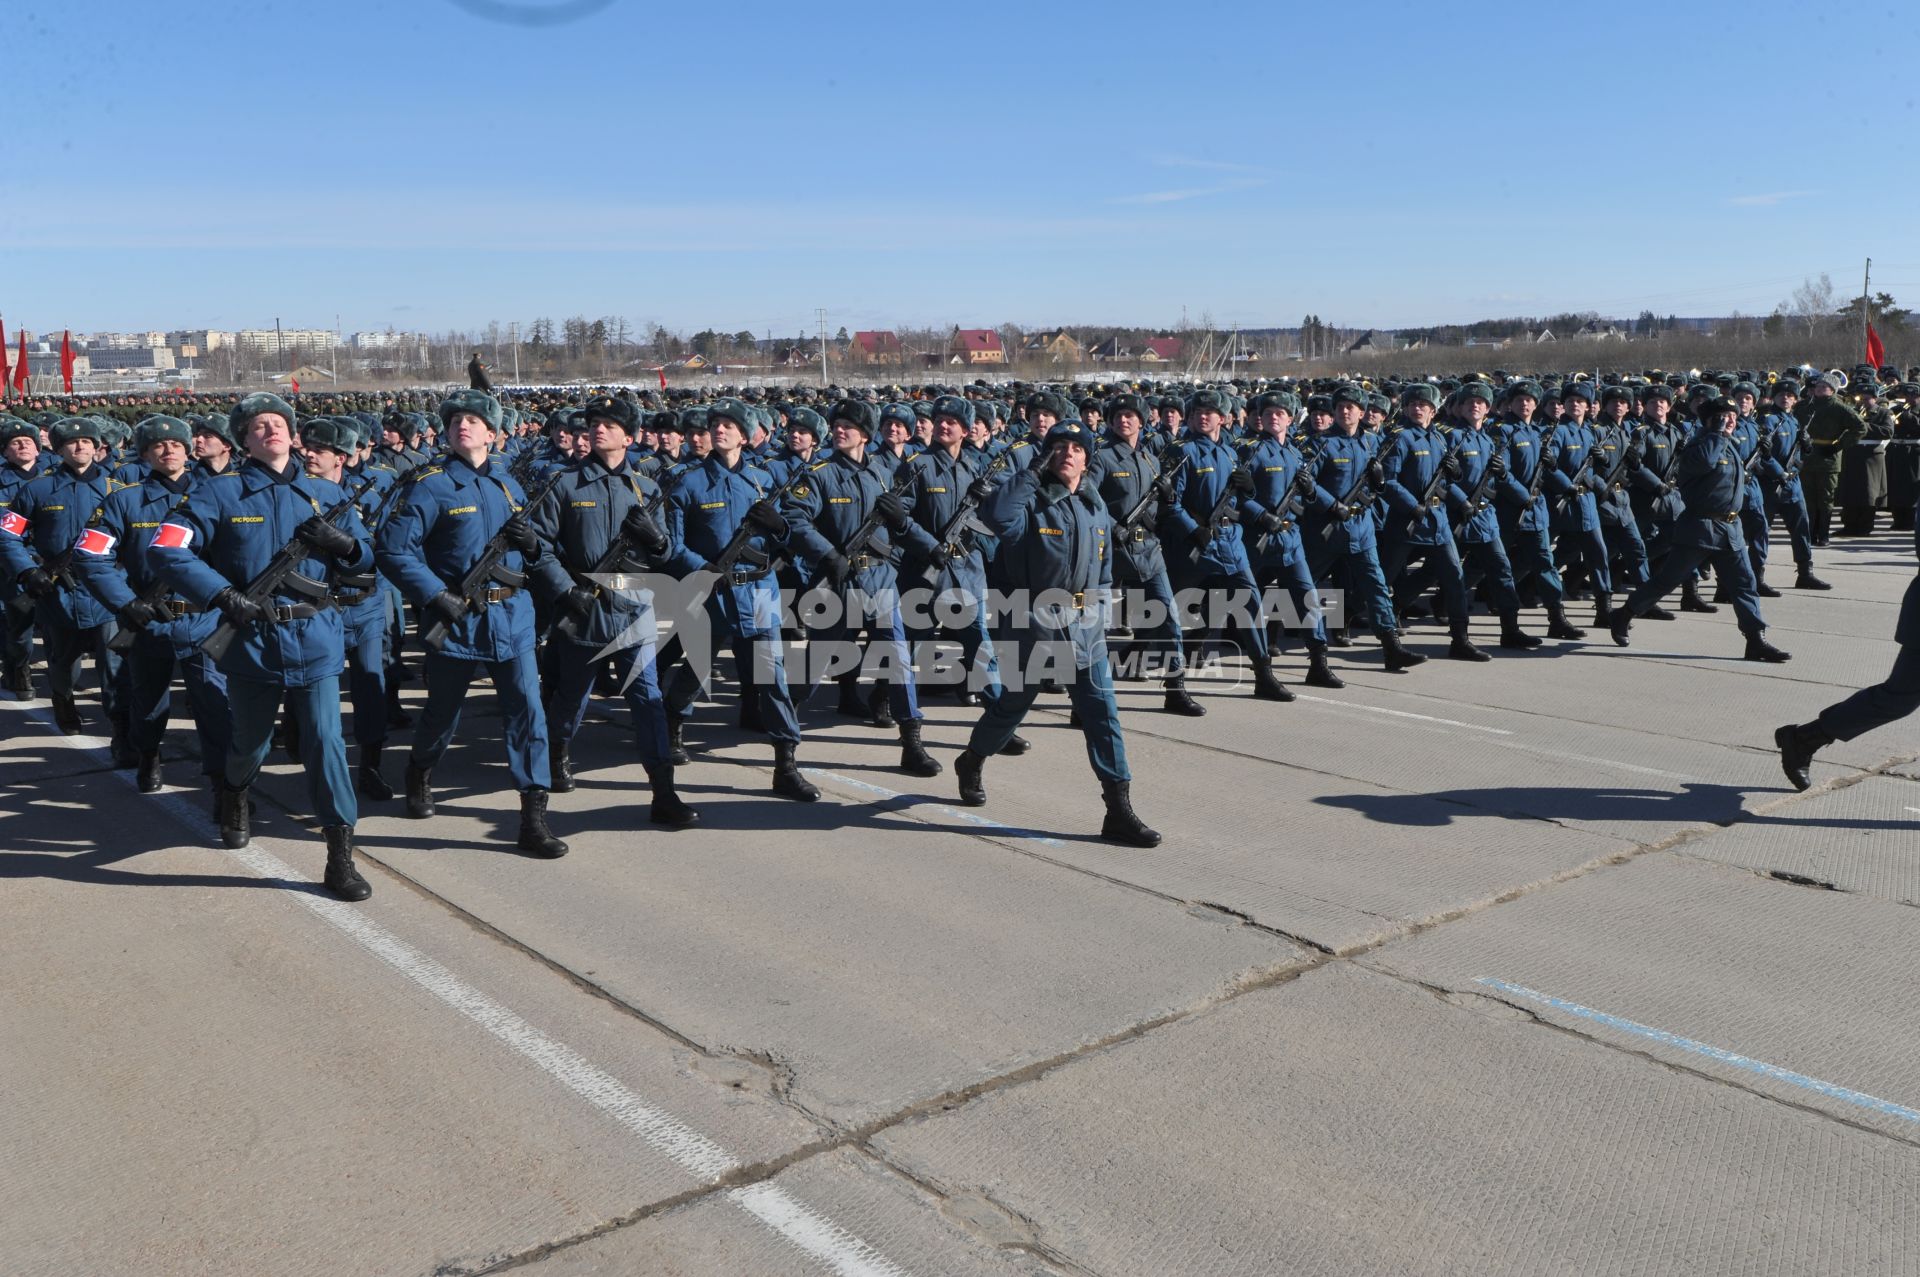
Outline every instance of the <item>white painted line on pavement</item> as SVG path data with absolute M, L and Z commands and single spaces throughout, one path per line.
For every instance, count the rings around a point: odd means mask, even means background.
M 1406 711 L 1398 710 L 1351 701 L 1340 700 L 1303 693 L 1296 693 L 1296 699 L 1347 709 L 1360 710 L 1385 715 L 1467 729 L 1503 736 L 1515 735 L 1511 730 L 1464 722 Z
M 286 894 L 452 1009 L 460 1013 L 701 1181 L 713 1181 L 741 1166 L 722 1146 L 703 1136 L 447 969 L 364 916 L 358 907 L 300 890 Z M 726 1191 L 725 1196 L 789 1242 L 844 1277 L 904 1277 L 906 1272 L 856 1235 L 810 1209 L 770 1181 Z M 224 852 L 260 878 L 299 882 L 290 865 L 256 846 Z M 205 813 L 174 792 L 142 796 L 142 803 L 160 807 L 196 834 L 207 834 L 211 822 Z M 106 750 L 109 742 L 97 737 L 56 735 L 52 739 L 78 749 Z M 26 712 L 49 729 L 52 721 L 33 709 Z M 132 783 L 125 771 L 112 773 Z
M 1061 841 L 1029 830 L 1011 826 L 963 809 L 936 804 L 931 807 L 931 811 L 979 826 L 994 832 L 1032 841 L 1048 846 L 1061 846 Z M 808 768 L 804 770 L 823 779 L 872 793 L 887 800 L 910 796 L 879 785 L 815 768 Z
M 1829 1098 L 1920 1124 L 1919 1110 L 1806 1075 L 1666 1031 L 1644 1025 L 1500 979 L 1484 976 L 1475 978 L 1477 983 L 1655 1042 L 1715 1060 L 1723 1064 L 1818 1093 Z

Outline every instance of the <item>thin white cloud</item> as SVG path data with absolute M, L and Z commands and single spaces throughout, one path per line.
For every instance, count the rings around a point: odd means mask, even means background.
M 1199 187 L 1194 187 L 1148 192 L 1111 198 L 1108 202 L 1114 204 L 1131 205 L 1173 203 L 1207 196 L 1257 188 L 1269 185 L 1268 179 L 1253 179 L 1249 178 Z
M 1147 157 L 1148 162 L 1156 166 L 1195 169 L 1211 171 L 1250 174 L 1259 174 L 1267 172 L 1263 167 L 1243 163 L 1222 161 L 1167 153 L 1157 153 Z
M 1773 206 L 1788 200 L 1810 196 L 1816 193 L 1809 190 L 1794 190 L 1790 191 L 1750 194 L 1731 197 L 1725 201 L 1728 205 L 1746 207 Z

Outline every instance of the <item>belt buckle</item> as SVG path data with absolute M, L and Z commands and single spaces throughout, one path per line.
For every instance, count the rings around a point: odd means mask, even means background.
M 1085 610 L 1085 591 L 1077 591 L 1072 593 L 1072 605 L 1077 610 Z

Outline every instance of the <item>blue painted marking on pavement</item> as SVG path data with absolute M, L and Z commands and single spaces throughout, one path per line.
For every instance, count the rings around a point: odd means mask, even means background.
M 1033 841 L 1045 846 L 1062 846 L 1060 840 L 1045 836 L 1034 831 L 1006 825 L 975 813 L 942 805 L 933 805 L 932 810 L 946 816 L 950 816 L 994 832 Z M 866 791 L 884 798 L 892 799 L 910 796 L 897 791 L 864 781 L 819 769 L 807 768 L 807 772 L 835 783 Z
M 1774 1080 L 1784 1082 L 1842 1102 L 1920 1124 L 1920 1110 L 1799 1073 L 1663 1030 L 1644 1025 L 1500 979 L 1476 976 L 1477 983 L 1613 1028 Z

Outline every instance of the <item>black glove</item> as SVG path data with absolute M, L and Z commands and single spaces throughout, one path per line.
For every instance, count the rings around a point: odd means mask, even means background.
M 57 587 L 57 579 L 44 568 L 38 566 L 29 569 L 19 577 L 19 583 L 23 591 L 30 597 L 37 599 L 45 598 L 54 593 Z
M 1385 481 L 1385 473 L 1382 464 L 1378 461 L 1373 461 L 1368 466 L 1367 471 L 1370 484 L 1376 488 L 1383 485 Z
M 845 581 L 850 573 L 851 567 L 849 560 L 842 554 L 837 551 L 831 551 L 819 562 L 818 569 L 824 578 L 832 584 L 837 585 Z
M 443 590 L 427 602 L 422 610 L 429 624 L 436 620 L 450 627 L 458 623 L 467 613 L 467 605 L 465 599 Z
M 904 504 L 896 494 L 888 490 L 877 498 L 875 507 L 886 527 L 892 532 L 897 533 L 903 530 L 908 522 L 908 513 Z
M 746 522 L 767 533 L 777 537 L 786 535 L 788 528 L 787 521 L 770 501 L 763 499 L 753 503 L 746 512 L 744 518 Z
M 219 611 L 226 622 L 238 629 L 244 629 L 256 624 L 271 624 L 272 613 L 266 606 L 248 597 L 236 588 L 228 587 L 216 592 L 211 601 L 212 606 Z
M 116 612 L 116 618 L 120 625 L 126 628 L 137 630 L 143 629 L 162 614 L 166 610 L 160 605 L 151 603 L 136 597 L 125 604 Z M 172 619 L 169 612 L 166 619 Z
M 1190 542 L 1196 549 L 1203 550 L 1211 544 L 1215 533 L 1214 527 L 1209 524 L 1200 524 L 1189 535 Z
M 585 588 L 577 586 L 569 589 L 557 599 L 555 607 L 562 612 L 577 619 L 585 619 L 592 609 L 595 602 L 594 592 Z
M 1167 503 L 1172 501 L 1174 494 L 1174 485 L 1171 477 L 1164 474 L 1154 480 L 1151 485 L 1159 501 Z
M 320 554 L 337 559 L 351 556 L 356 548 L 356 542 L 352 534 L 316 514 L 303 522 L 295 529 L 295 538 Z
M 622 529 L 626 536 L 645 553 L 658 553 L 667 547 L 667 536 L 648 516 L 644 510 L 636 506 L 628 511 L 622 522 Z
M 1281 514 L 1276 511 L 1268 511 L 1259 516 L 1257 521 L 1261 529 L 1267 532 L 1277 532 L 1285 521 Z
M 1440 469 L 1449 481 L 1457 480 L 1461 472 L 1461 466 L 1458 456 L 1449 452 L 1442 460 Z
M 1496 479 L 1504 478 L 1508 472 L 1508 466 L 1504 455 L 1496 454 L 1488 461 L 1488 469 Z
M 1254 482 L 1253 477 L 1249 471 L 1242 467 L 1236 467 L 1231 471 L 1228 481 L 1228 489 L 1237 495 L 1245 497 L 1254 491 Z
M 972 480 L 967 489 L 966 495 L 976 505 L 984 501 L 994 490 L 996 485 L 989 476 L 983 475 Z
M 523 554 L 531 554 L 539 547 L 539 541 L 522 513 L 514 513 L 502 526 L 500 531 L 505 543 Z

